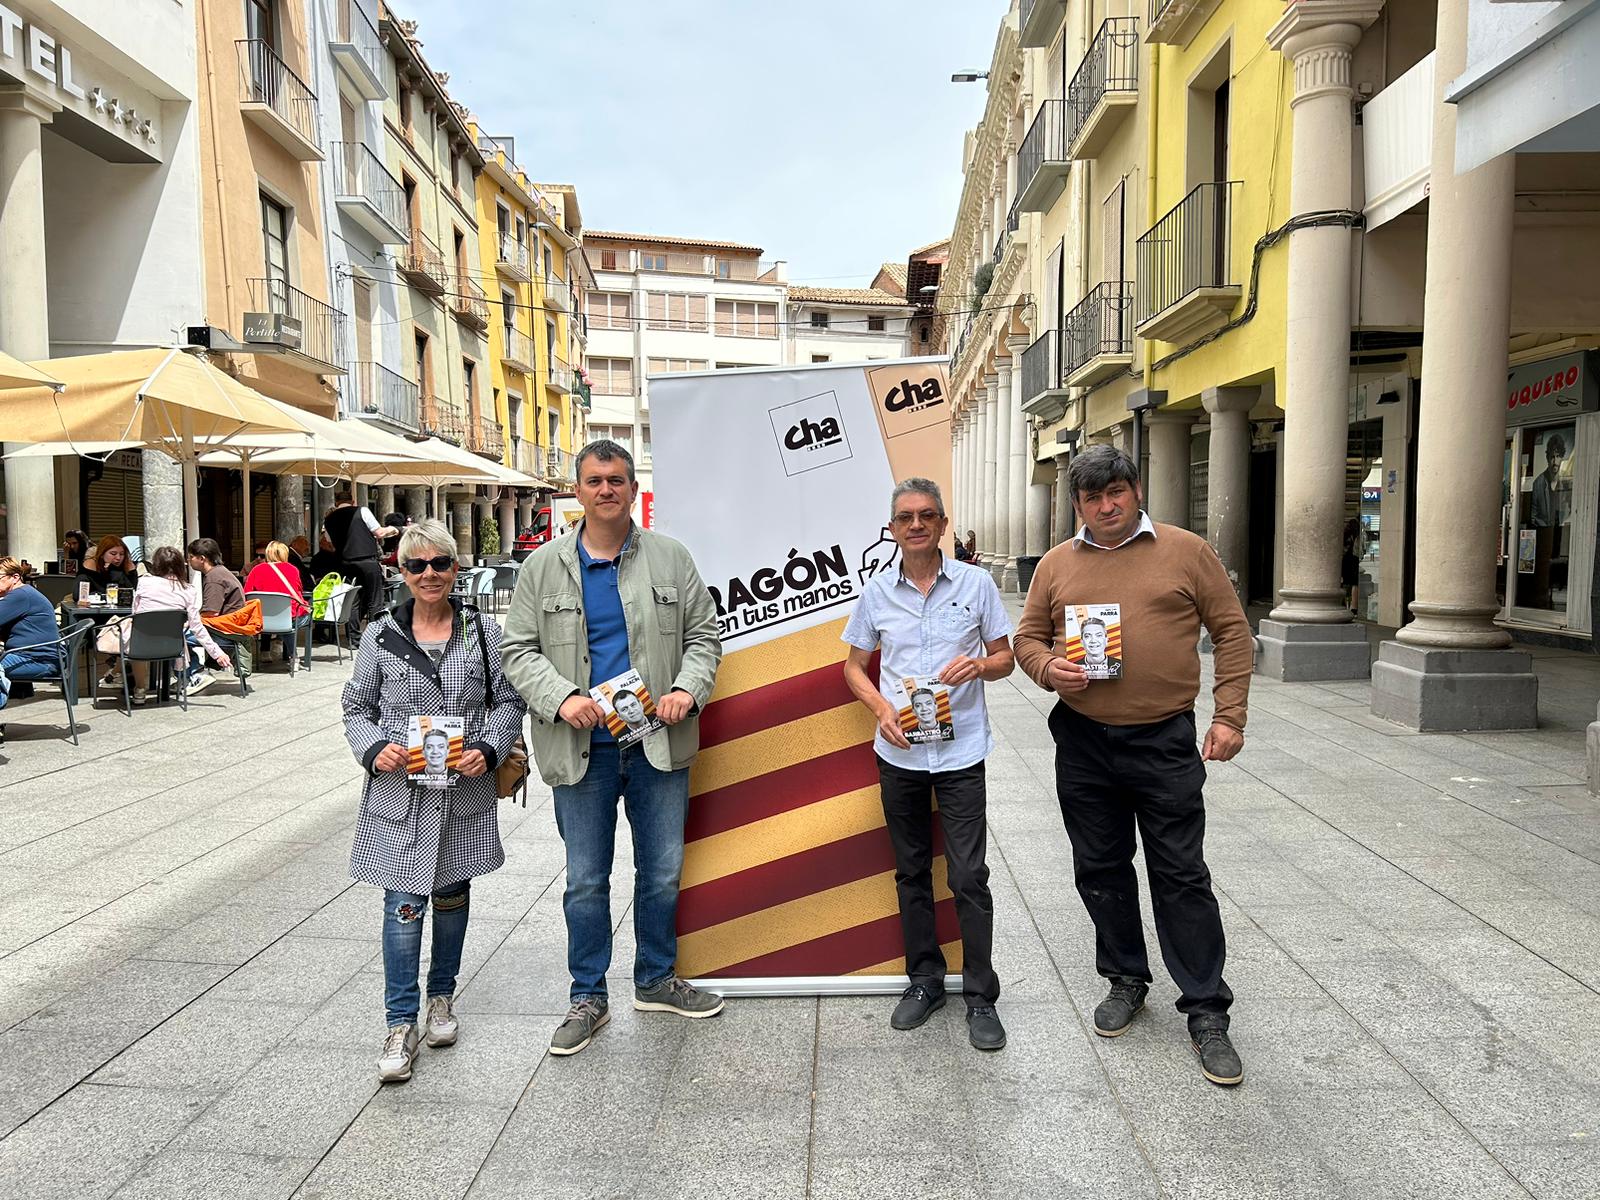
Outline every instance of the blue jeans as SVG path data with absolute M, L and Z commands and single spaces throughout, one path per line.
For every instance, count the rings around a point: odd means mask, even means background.
M 385 889 L 383 933 L 386 1026 L 417 1022 L 420 1004 L 418 977 L 420 962 L 423 920 L 431 898 Z M 427 981 L 427 996 L 454 995 L 470 909 L 470 880 L 465 880 L 434 894 L 430 969 Z
M 21 699 L 32 694 L 31 686 L 20 689 L 15 688 L 15 684 L 31 681 L 53 680 L 59 678 L 59 666 L 54 660 L 41 660 L 33 658 L 26 651 L 0 655 L 0 675 L 10 682 L 0 689 L 0 709 L 5 706 L 12 691 Z
M 568 932 L 572 999 L 607 995 L 606 974 L 612 955 L 612 926 L 609 900 L 619 797 L 624 803 L 634 845 L 634 923 L 636 942 L 634 980 L 637 987 L 650 987 L 673 975 L 676 956 L 676 911 L 684 848 L 683 836 L 688 800 L 688 769 L 662 772 L 649 763 L 641 746 L 622 748 L 611 742 L 591 742 L 587 772 L 579 784 L 554 787 L 556 824 L 566 846 L 567 874 L 564 909 Z

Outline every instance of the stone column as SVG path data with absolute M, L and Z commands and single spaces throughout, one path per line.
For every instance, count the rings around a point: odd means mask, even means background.
M 1058 545 L 1070 539 L 1075 532 L 1075 518 L 1070 487 L 1067 474 L 1071 459 L 1070 453 L 1062 453 L 1056 457 L 1056 482 L 1055 527 L 1053 535 L 1054 544 Z
M 514 493 L 510 488 L 502 489 L 497 506 L 497 522 L 499 526 L 500 542 L 499 554 L 509 555 L 514 544 L 517 532 L 516 505 Z
M 1025 502 L 1025 553 L 1032 557 L 1040 557 L 1051 548 L 1051 488 L 1049 483 L 1029 482 Z M 1028 466 L 1031 479 L 1034 463 L 1030 462 Z
M 1468 0 L 1439 0 L 1424 322 L 1425 341 L 1417 464 L 1416 598 L 1410 606 L 1413 620 L 1382 646 L 1372 672 L 1372 713 L 1417 730 L 1517 729 L 1537 726 L 1538 680 L 1529 654 L 1509 649 L 1510 635 L 1496 624 L 1496 555 L 1506 431 L 1504 388 L 1509 340 L 1515 157 L 1509 153 L 1461 175 L 1455 167 L 1456 107 L 1444 101 L 1444 91 L 1466 66 Z
M 178 461 L 161 452 L 145 451 L 141 453 L 142 465 L 142 488 L 144 511 L 144 561 L 148 563 L 155 549 L 164 546 L 182 548 L 185 544 L 182 468 Z
M 387 514 L 395 511 L 395 488 L 391 485 L 380 485 L 371 489 L 371 499 L 375 515 L 382 521 Z
M 1287 338 L 1283 395 L 1285 484 L 1283 585 L 1269 620 L 1262 622 L 1258 671 L 1287 680 L 1364 678 L 1368 673 L 1370 653 L 1364 628 L 1353 625 L 1340 578 L 1348 423 L 1352 229 L 1332 224 L 1293 232 L 1288 245 Z M 1382 10 L 1382 0 L 1301 0 L 1268 33 L 1268 42 L 1293 63 L 1291 209 L 1296 214 L 1350 210 L 1352 206 L 1353 129 L 1351 71 L 1352 49 Z
M 1011 351 L 1009 399 L 1011 414 L 1009 449 L 1009 466 L 1006 476 L 1008 491 L 1007 501 L 1009 558 L 1004 585 L 1006 591 L 1019 590 L 1015 557 L 1026 554 L 1026 513 L 1028 482 L 1030 431 L 1028 417 L 1021 409 L 1022 397 L 1021 361 L 1023 352 L 1030 343 L 1026 336 L 1012 336 L 1007 339 L 1007 347 Z
M 994 560 L 996 511 L 993 484 L 996 466 L 996 421 L 993 398 L 996 388 L 995 377 L 987 375 L 979 385 L 978 396 L 980 419 L 980 463 L 977 475 L 979 517 L 978 534 L 978 562 L 988 568 Z
M 1149 448 L 1148 474 L 1146 481 L 1146 509 L 1152 520 L 1185 528 L 1189 528 L 1191 494 L 1190 489 L 1192 428 L 1198 416 L 1198 411 L 1157 408 L 1145 414 Z
M 518 501 L 518 509 L 519 517 L 518 524 L 519 530 L 531 530 L 534 520 L 535 505 L 533 496 L 521 496 Z
M 994 396 L 996 416 L 996 468 L 993 480 L 996 510 L 995 525 L 995 560 L 991 567 L 997 585 L 1004 591 L 1014 591 L 1016 579 L 1015 555 L 1017 551 L 1011 540 L 1011 454 L 1012 429 L 1017 420 L 1012 384 L 1013 374 L 1009 358 L 997 359 L 997 386 Z
M 1202 393 L 1203 408 L 1211 415 L 1208 470 L 1207 537 L 1216 550 L 1242 602 L 1248 595 L 1250 412 L 1259 397 L 1259 387 L 1211 388 Z
M 50 358 L 41 148 L 41 129 L 61 108 L 26 85 L 0 85 L 0 348 L 23 361 Z M 56 517 L 56 464 L 54 458 L 12 459 L 5 463 L 5 496 L 7 507 L 8 552 L 42 569 L 45 562 L 57 557 L 60 543 Z M 8 443 L 5 450 L 20 449 L 24 443 Z
M 460 497 L 453 497 L 451 505 L 453 532 L 456 542 L 458 555 L 463 562 L 470 561 L 474 551 L 474 520 L 475 506 L 470 498 Z
M 977 533 L 981 522 L 981 502 L 979 498 L 981 455 L 980 449 L 981 435 L 979 407 L 973 398 L 969 400 L 965 414 L 964 451 L 966 478 L 963 490 L 964 500 L 963 533 L 967 528 Z
M 278 477 L 275 507 L 273 537 L 286 543 L 299 536 L 305 535 L 305 491 L 304 476 L 287 474 Z M 384 515 L 381 511 L 377 516 L 381 522 Z
M 423 487 L 405 487 L 402 492 L 404 507 L 403 511 L 415 520 L 419 520 L 427 516 L 427 504 L 428 490 Z

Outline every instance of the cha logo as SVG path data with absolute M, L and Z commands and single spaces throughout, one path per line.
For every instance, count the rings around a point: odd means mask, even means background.
M 769 418 L 786 475 L 792 476 L 847 460 L 852 454 L 836 395 L 830 391 L 769 409 Z
M 886 409 L 891 412 L 918 411 L 943 403 L 944 397 L 938 377 L 927 377 L 919 383 L 906 379 L 888 391 L 884 401 Z

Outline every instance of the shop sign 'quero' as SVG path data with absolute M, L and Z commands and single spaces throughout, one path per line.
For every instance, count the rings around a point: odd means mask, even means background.
M 1520 425 L 1585 412 L 1600 410 L 1600 391 L 1586 351 L 1557 357 L 1512 368 L 1508 377 L 1508 425 Z

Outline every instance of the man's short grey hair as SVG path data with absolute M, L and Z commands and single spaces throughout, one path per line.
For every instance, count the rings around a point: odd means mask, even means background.
M 447 527 L 438 519 L 426 518 L 407 526 L 400 535 L 397 553 L 398 560 L 403 561 L 414 558 L 434 556 L 422 551 L 432 551 L 436 554 L 447 553 L 454 559 L 458 552 L 456 540 Z
M 1129 455 L 1114 445 L 1095 445 L 1072 457 L 1068 467 L 1067 480 L 1071 496 L 1074 502 L 1084 494 L 1101 492 L 1114 482 L 1124 482 L 1132 486 L 1140 484 L 1138 467 Z
M 898 483 L 891 495 L 890 517 L 893 518 L 899 498 L 904 495 L 911 494 L 927 495 L 933 501 L 941 518 L 946 514 L 941 491 L 937 483 L 925 477 L 910 477 Z
M 574 463 L 574 476 L 581 480 L 583 465 L 586 459 L 592 457 L 603 463 L 620 460 L 625 464 L 629 482 L 636 482 L 635 464 L 631 453 L 617 442 L 609 439 L 598 439 L 587 444 L 579 451 Z

